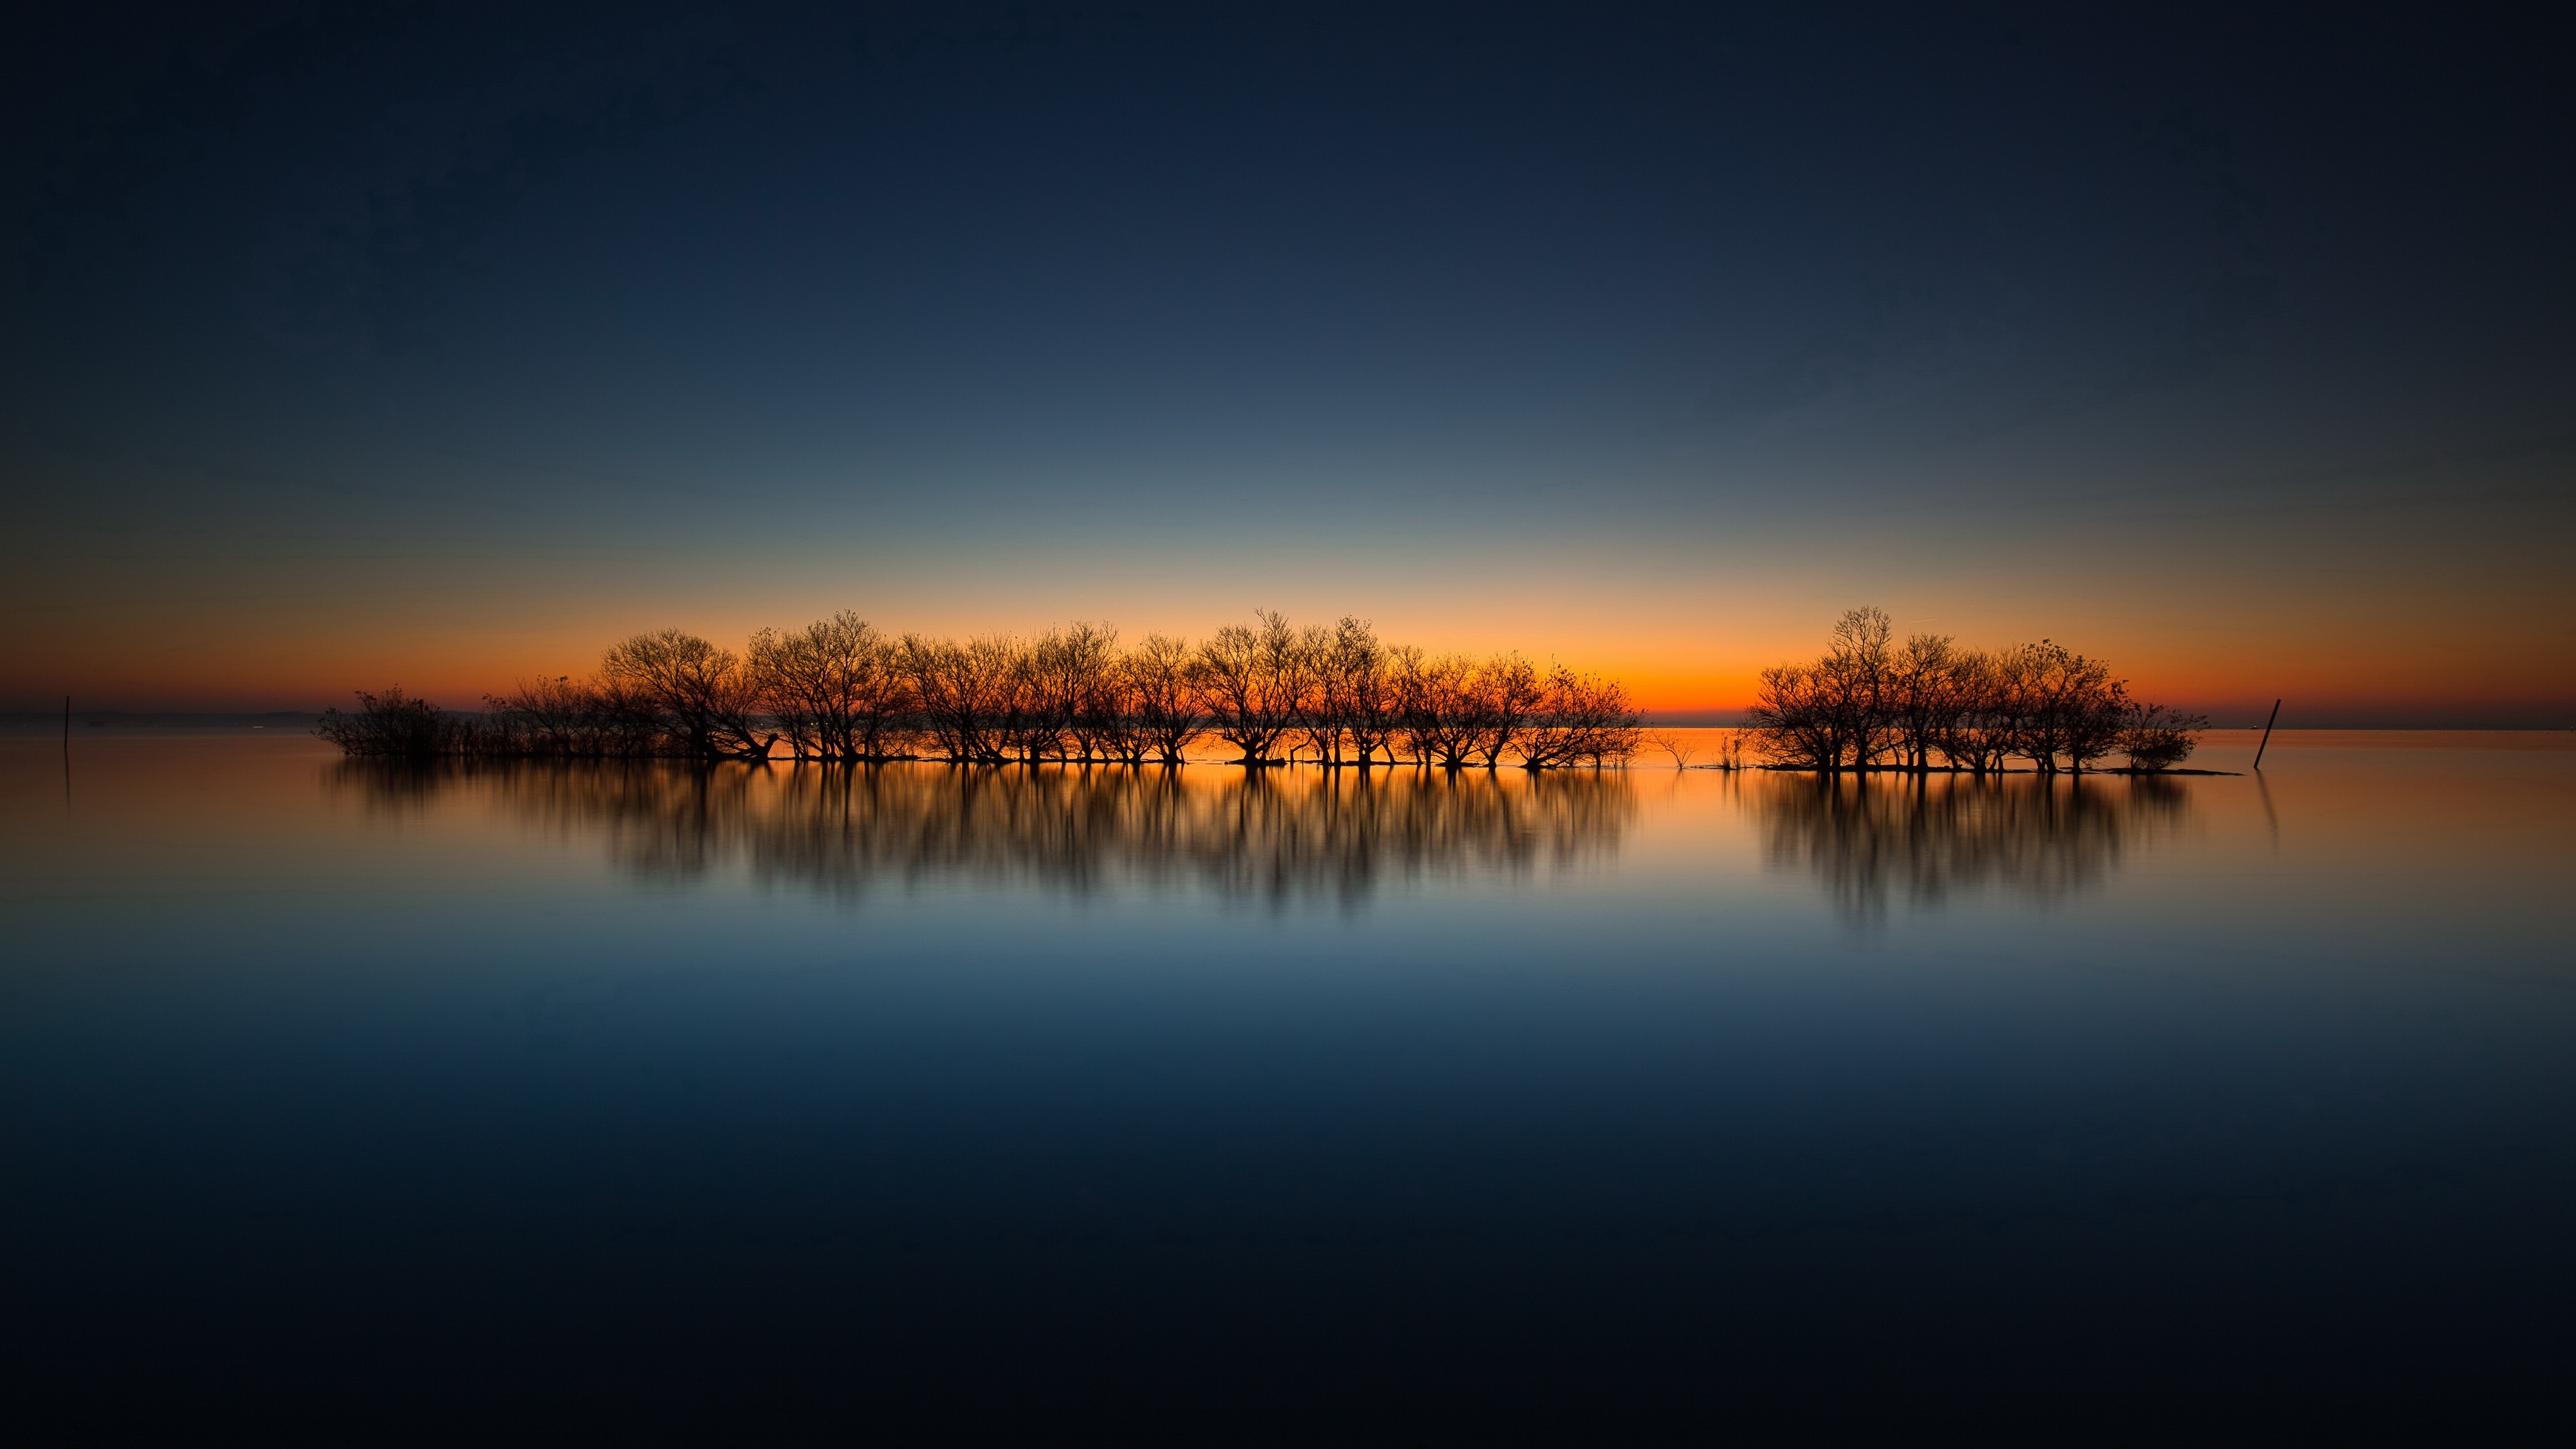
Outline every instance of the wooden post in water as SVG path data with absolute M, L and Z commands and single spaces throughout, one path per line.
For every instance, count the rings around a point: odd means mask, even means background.
M 2253 766 L 2259 772 L 2260 763 L 2264 750 L 2268 745 L 2268 738 L 2276 721 L 2282 700 L 2276 698 L 2275 706 L 2267 721 Z
M 70 698 L 67 694 L 64 701 L 63 720 L 63 742 L 66 749 L 71 731 L 71 717 Z

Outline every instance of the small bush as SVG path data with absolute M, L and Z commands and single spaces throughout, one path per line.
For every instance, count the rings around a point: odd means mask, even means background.
M 2161 705 L 2136 703 L 2125 709 L 2118 745 L 2126 755 L 2133 770 L 2144 772 L 2164 772 L 2188 758 L 2196 746 L 2195 732 L 2209 727 L 2206 716 L 2180 713 Z
M 359 709 L 354 713 L 326 709 L 314 732 L 351 755 L 415 759 L 474 753 L 477 731 L 473 721 L 448 715 L 431 701 L 408 696 L 396 685 L 379 694 L 357 691 Z

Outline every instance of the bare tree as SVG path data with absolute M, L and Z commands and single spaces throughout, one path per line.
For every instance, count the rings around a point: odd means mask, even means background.
M 601 753 L 601 728 L 604 722 L 604 703 L 597 689 L 566 676 L 518 681 L 509 695 L 484 697 L 491 722 L 514 746 L 509 753 L 539 756 L 572 757 Z
M 1747 711 L 1747 723 L 1758 749 L 1774 765 L 1834 774 L 1842 767 L 1844 737 L 1835 705 L 1836 695 L 1831 679 L 1810 665 L 1780 664 L 1761 671 L 1755 701 Z
M 1417 764 L 1453 771 L 1466 768 L 1484 733 L 1482 706 L 1476 686 L 1478 667 L 1474 659 L 1454 654 L 1432 659 L 1409 647 L 1396 652 L 1397 680 L 1407 747 Z
M 1344 618 L 1338 631 L 1336 647 L 1346 693 L 1347 715 L 1345 723 L 1358 764 L 1364 771 L 1372 766 L 1376 752 L 1383 751 L 1390 766 L 1395 762 L 1395 739 L 1401 728 L 1401 712 L 1395 680 L 1392 651 L 1382 644 L 1367 623 Z
M 1087 742 L 1085 759 L 1094 748 L 1100 759 L 1128 765 L 1145 765 L 1153 756 L 1153 743 L 1143 705 L 1130 664 L 1136 652 L 1111 650 L 1103 660 L 1103 670 L 1087 693 L 1077 737 Z
M 1270 753 L 1297 723 L 1308 679 L 1301 641 L 1280 613 L 1256 610 L 1257 627 L 1229 624 L 1200 646 L 1194 675 L 1201 707 L 1211 720 L 1213 732 L 1242 751 L 1241 764 L 1258 767 L 1278 763 Z
M 1016 651 L 1008 638 L 983 637 L 965 644 L 907 634 L 901 642 L 902 664 L 920 713 L 920 721 L 939 756 L 959 763 L 998 763 L 1006 758 L 1004 720 L 1013 686 Z
M 1072 710 L 1068 730 L 1080 759 L 1121 759 L 1120 743 L 1127 719 L 1120 683 L 1118 632 L 1106 623 L 1077 622 L 1065 632 L 1064 661 L 1072 687 Z
M 1893 669 L 1892 622 L 1886 612 L 1871 605 L 1850 610 L 1834 625 L 1826 655 L 1817 667 L 1826 691 L 1825 702 L 1834 734 L 1836 761 L 1847 758 L 1854 769 L 1867 770 L 1889 746 L 1889 700 Z
M 1888 687 L 1884 702 L 1899 766 L 1918 774 L 1929 771 L 1931 752 L 1937 748 L 1958 702 L 1949 685 L 1956 652 L 1949 637 L 1918 634 L 1908 639 L 1904 647 L 1894 655 L 1887 678 Z
M 1516 738 L 1525 768 L 1536 770 L 1588 765 L 1595 767 L 1623 763 L 1635 754 L 1642 740 L 1642 718 L 1617 681 L 1578 674 L 1560 663 L 1553 668 L 1528 726 Z
M 1515 652 L 1495 655 L 1476 669 L 1471 688 L 1475 733 L 1471 748 L 1487 770 L 1496 768 L 1505 752 L 1521 745 L 1536 713 L 1549 697 L 1531 662 Z
M 1102 743 L 1099 701 L 1115 650 L 1116 631 L 1103 625 L 1079 622 L 1068 629 L 1056 629 L 1025 645 L 1012 644 L 1003 728 L 1009 750 L 1025 764 L 1051 758 L 1093 759 Z
M 2129 703 L 2126 682 L 2107 679 L 2107 671 L 2069 702 L 2064 748 L 2070 771 L 2078 774 L 2121 747 Z
M 1184 641 L 1160 634 L 1149 635 L 1122 659 L 1121 670 L 1144 747 L 1162 765 L 1180 765 L 1189 745 L 1206 732 L 1206 716 L 1200 705 L 1195 669 L 1196 652 Z
M 1676 771 L 1687 770 L 1699 747 L 1671 730 L 1649 732 L 1642 737 L 1645 744 L 1668 755 L 1673 760 Z
M 1754 705 L 1747 716 L 1761 750 L 1776 764 L 1834 774 L 1848 767 L 1866 771 L 1890 746 L 1893 738 L 1889 725 L 1894 668 L 1891 621 L 1881 609 L 1866 607 L 1848 611 L 1833 627 L 1825 655 L 1813 665 L 1779 665 L 1763 671 Z
M 1301 748 L 1311 751 L 1314 763 L 1329 769 L 1341 766 L 1348 704 L 1336 652 L 1336 629 L 1318 625 L 1300 629 L 1297 642 L 1300 682 L 1296 710 L 1296 734 Z
M 630 637 L 607 651 L 601 670 L 603 680 L 654 712 L 679 753 L 702 760 L 723 756 L 764 760 L 778 736 L 757 737 L 752 722 L 757 693 L 735 654 L 674 628 Z
M 747 666 L 760 702 L 788 738 L 797 756 L 837 760 L 880 760 L 893 755 L 901 721 L 910 704 L 910 692 L 893 643 L 854 613 L 846 611 L 790 634 L 764 629 L 751 639 Z
M 1954 651 L 1939 686 L 1944 697 L 1935 743 L 1953 771 L 1964 769 L 1980 776 L 2001 771 L 2010 740 L 2007 700 L 2009 692 L 2004 666 L 1995 658 L 1979 650 Z
M 758 703 L 785 736 L 796 759 L 831 758 L 835 752 L 829 740 L 835 714 L 828 699 L 827 670 L 805 632 L 781 636 L 775 629 L 763 628 L 749 640 L 747 666 Z
M 2107 667 L 2045 639 L 2036 644 L 2023 645 L 2003 656 L 2004 704 L 2011 752 L 2030 760 L 2040 774 L 2056 773 L 2060 756 L 2071 754 L 2076 769 L 2109 750 L 2117 728 L 2105 729 L 2104 699 L 2115 698 L 2118 687 L 2109 680 Z

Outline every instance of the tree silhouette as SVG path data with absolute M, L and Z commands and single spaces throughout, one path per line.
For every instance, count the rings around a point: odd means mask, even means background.
M 1384 644 L 1365 619 L 1301 628 L 1265 609 L 1196 643 L 1156 633 L 1126 647 L 1109 624 L 1076 621 L 1028 640 L 995 633 L 960 641 L 912 633 L 896 639 L 847 610 L 796 630 L 760 629 L 740 656 L 677 628 L 634 635 L 607 649 L 595 677 L 544 676 L 487 699 L 484 716 L 454 715 L 394 690 L 362 695 L 357 713 L 328 712 L 319 732 L 353 754 L 569 758 L 670 756 L 700 761 L 770 759 L 782 740 L 794 760 L 854 764 L 927 757 L 964 765 L 1181 764 L 1194 744 L 1212 734 L 1237 749 L 1239 764 L 1259 768 L 1305 760 L 1326 768 L 1412 765 L 1449 771 L 1517 764 L 1534 771 L 1624 763 L 1640 746 L 1642 721 L 1619 683 L 1554 665 L 1544 676 L 1517 651 L 1480 658 Z
M 1947 636 L 1918 635 L 1895 647 L 1888 617 L 1877 609 L 1850 610 L 1834 627 L 1825 654 L 1813 664 L 1780 664 L 1764 670 L 1748 721 L 1757 748 L 1774 766 L 1831 774 L 1879 769 L 1929 773 L 1936 752 L 1947 769 L 1983 775 L 2003 771 L 2007 759 L 2026 759 L 2039 774 L 2081 773 L 2115 752 L 2128 751 L 2133 769 L 2165 769 L 2191 752 L 2191 734 L 2207 721 L 2134 701 L 2106 665 L 2048 639 L 1990 654 L 1960 648 Z

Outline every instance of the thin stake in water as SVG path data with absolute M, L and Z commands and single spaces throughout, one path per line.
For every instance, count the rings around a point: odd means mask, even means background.
M 2274 707 L 2264 729 L 2262 738 L 2258 745 L 2258 749 L 2253 768 L 2259 771 L 2263 751 L 2268 745 L 2268 739 L 2278 715 L 2282 700 L 2276 698 Z

